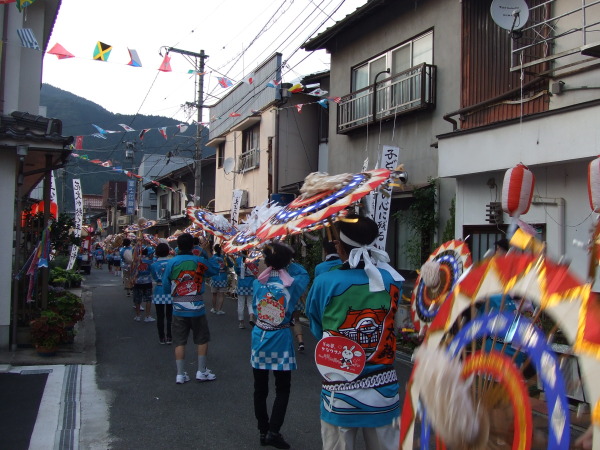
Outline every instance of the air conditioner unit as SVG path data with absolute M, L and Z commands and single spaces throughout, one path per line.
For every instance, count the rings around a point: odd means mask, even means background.
M 117 221 L 117 225 L 120 226 L 124 226 L 129 225 L 130 217 L 131 216 L 125 215 L 127 216 L 122 216 L 118 217 Z

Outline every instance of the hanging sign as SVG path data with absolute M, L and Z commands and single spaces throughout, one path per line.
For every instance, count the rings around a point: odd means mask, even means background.
M 126 214 L 129 215 L 133 215 L 135 207 L 136 189 L 136 180 L 131 179 L 127 181 Z
M 73 185 L 74 199 L 75 211 L 74 224 L 75 222 L 74 234 L 77 238 L 81 236 L 81 232 L 83 220 L 83 202 L 80 179 L 73 179 Z M 78 246 L 73 245 L 71 249 L 70 257 L 67 269 L 68 270 L 72 269 L 75 263 L 79 248 Z
M 244 190 L 234 190 L 232 194 L 231 222 L 234 227 L 239 224 L 239 214 L 241 206 L 242 198 Z
M 386 185 L 381 187 L 377 193 L 373 194 L 371 206 L 371 212 L 373 220 L 377 223 L 379 231 L 379 235 L 373 245 L 378 248 L 385 251 L 390 213 L 392 186 Z M 398 164 L 400 151 L 399 147 L 389 146 L 383 146 L 382 152 L 378 168 L 385 168 L 392 171 Z

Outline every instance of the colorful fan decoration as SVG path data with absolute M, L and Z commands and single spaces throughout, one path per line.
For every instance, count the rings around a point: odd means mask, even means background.
M 355 174 L 345 174 L 335 176 L 335 187 L 320 192 L 316 190 L 321 185 L 326 185 L 321 178 L 315 183 L 316 189 L 312 191 L 307 191 L 277 213 L 259 227 L 256 233 L 257 237 L 263 241 L 291 234 L 295 234 L 320 228 L 335 220 L 340 213 L 346 208 L 359 200 L 388 180 L 391 173 L 388 169 L 377 169 L 371 171 Z M 305 185 L 309 183 L 311 175 L 323 175 L 316 173 L 308 176 Z
M 425 332 L 429 323 L 434 319 L 440 307 L 462 274 L 472 266 L 471 254 L 466 243 L 459 240 L 452 240 L 443 244 L 432 253 L 422 268 L 413 290 L 411 302 L 411 317 L 416 331 Z
M 244 221 L 238 225 L 239 231 L 229 240 L 223 243 L 223 251 L 226 253 L 236 253 L 258 247 L 265 241 L 260 240 L 256 235 L 257 229 L 267 220 L 282 209 L 282 206 L 266 201 L 255 207 L 250 213 Z
M 143 240 L 150 245 L 154 247 L 155 247 L 160 243 L 159 239 L 155 236 L 150 234 L 144 233 L 143 234 Z
M 133 224 L 128 226 L 124 229 L 125 232 L 130 233 L 134 233 L 142 231 L 152 227 L 156 225 L 158 221 L 152 220 L 147 220 L 144 218 L 140 218 L 137 224 Z
M 186 211 L 189 218 L 200 228 L 218 238 L 225 240 L 229 240 L 237 233 L 237 229 L 228 222 L 226 218 L 221 215 L 213 213 L 202 208 L 196 207 L 188 207 Z
M 203 228 L 199 227 L 194 222 L 193 224 L 189 226 L 183 230 L 184 233 L 188 233 L 195 237 L 199 236 L 203 234 Z

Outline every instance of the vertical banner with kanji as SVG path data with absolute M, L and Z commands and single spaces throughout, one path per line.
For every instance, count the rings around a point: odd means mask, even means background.
M 129 179 L 127 183 L 126 211 L 126 215 L 132 215 L 135 209 L 136 191 L 137 182 L 133 179 Z
M 372 197 L 371 212 L 373 220 L 377 223 L 379 230 L 379 235 L 374 244 L 374 246 L 384 251 L 386 247 L 387 234 L 390 212 L 392 187 L 388 185 L 383 187 Z M 381 168 L 392 170 L 398 165 L 400 151 L 399 147 L 389 146 L 383 146 L 381 157 L 378 166 Z
M 74 233 L 75 237 L 80 237 L 82 228 L 83 218 L 83 202 L 80 179 L 73 179 L 74 203 L 75 210 L 74 223 Z M 79 248 L 79 247 L 74 245 L 71 249 L 70 259 L 68 264 L 67 269 L 68 270 L 72 269 L 75 263 Z
M 244 190 L 234 190 L 232 194 L 231 222 L 232 226 L 237 226 L 239 223 L 239 215 L 242 199 L 243 194 Z

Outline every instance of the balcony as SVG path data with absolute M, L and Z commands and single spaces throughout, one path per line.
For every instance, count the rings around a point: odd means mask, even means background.
M 338 105 L 337 124 L 337 134 L 343 134 L 360 127 L 379 121 L 385 120 L 417 110 L 434 108 L 435 104 L 436 83 L 435 82 L 436 66 L 427 64 L 421 64 L 377 83 L 375 87 L 376 95 L 376 103 L 373 102 L 373 85 L 367 87 L 343 97 Z M 375 119 L 372 118 L 375 110 Z
M 259 167 L 260 159 L 260 150 L 259 148 L 253 149 L 242 153 L 239 158 L 238 168 L 238 172 L 242 173 Z

